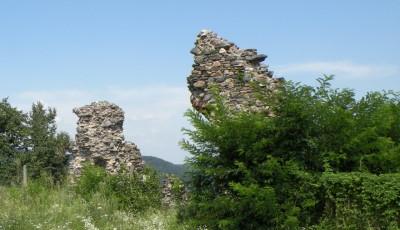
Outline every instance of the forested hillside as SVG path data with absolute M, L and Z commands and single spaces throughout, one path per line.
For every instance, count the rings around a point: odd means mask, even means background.
M 166 174 L 172 174 L 177 176 L 182 179 L 187 179 L 188 168 L 183 164 L 174 164 L 163 159 L 152 156 L 144 156 L 142 157 L 146 165 L 150 166 L 157 170 L 158 172 Z

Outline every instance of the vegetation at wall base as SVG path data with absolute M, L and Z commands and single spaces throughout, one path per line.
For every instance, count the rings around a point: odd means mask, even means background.
M 297 229 L 301 227 L 321 229 L 396 229 L 400 227 L 399 213 L 400 209 L 400 182 L 397 178 L 400 166 L 400 96 L 393 92 L 372 92 L 358 100 L 351 89 L 332 89 L 330 83 L 333 76 L 326 76 L 318 80 L 319 86 L 313 87 L 291 82 L 284 82 L 279 90 L 267 95 L 263 94 L 259 95 L 269 109 L 269 114 L 240 112 L 231 111 L 224 106 L 224 100 L 216 95 L 216 104 L 207 118 L 198 112 L 191 110 L 186 113 L 193 126 L 193 130 L 183 129 L 188 138 L 182 142 L 182 147 L 193 155 L 188 162 L 192 170 L 192 180 L 190 186 L 191 195 L 188 205 L 180 210 L 179 217 L 182 222 L 190 223 L 193 227 L 206 225 L 210 229 Z
M 15 186 L 0 187 L 0 229 L 14 230 L 48 229 L 96 229 L 147 230 L 172 230 L 187 229 L 185 225 L 178 224 L 176 220 L 176 208 L 162 208 L 160 204 L 160 185 L 158 175 L 150 169 L 146 169 L 144 175 L 127 174 L 109 175 L 101 168 L 93 166 L 86 166 L 83 174 L 77 184 L 63 183 L 54 184 L 52 178 L 44 176 L 30 181 L 27 187 Z
M 136 172 L 130 173 L 123 172 L 116 175 L 109 175 L 103 168 L 96 166 L 86 165 L 76 185 L 76 192 L 81 196 L 87 200 L 90 200 L 94 195 L 100 191 L 107 199 L 115 201 L 119 208 L 134 213 L 143 212 L 150 208 L 157 209 L 161 208 L 161 191 L 160 176 L 152 169 L 146 167 L 143 172 L 137 173 Z

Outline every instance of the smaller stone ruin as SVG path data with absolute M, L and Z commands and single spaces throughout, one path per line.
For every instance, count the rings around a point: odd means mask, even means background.
M 129 171 L 141 171 L 144 165 L 140 152 L 137 146 L 133 143 L 125 141 L 123 133 L 124 112 L 121 108 L 114 104 L 104 101 L 99 102 L 94 102 L 89 105 L 74 109 L 73 112 L 77 115 L 79 119 L 77 123 L 77 132 L 72 150 L 72 159 L 70 163 L 70 170 L 71 174 L 79 176 L 82 168 L 85 162 L 103 167 L 111 174 L 115 174 L 124 168 Z
M 162 180 L 162 205 L 165 207 L 171 207 L 175 206 L 175 205 L 172 188 L 172 181 L 171 177 L 167 176 Z
M 254 91 L 257 86 L 261 91 L 274 90 L 282 79 L 273 77 L 273 74 L 263 62 L 267 56 L 262 54 L 258 54 L 256 49 L 241 49 L 234 44 L 220 37 L 214 32 L 203 30 L 198 34 L 195 46 L 191 51 L 194 56 L 194 62 L 191 74 L 187 79 L 189 89 L 191 93 L 191 101 L 193 108 L 201 112 L 205 112 L 208 105 L 214 102 L 213 94 L 211 90 L 212 87 L 216 88 L 220 96 L 222 96 L 229 108 L 234 110 L 251 111 L 263 111 L 267 110 L 264 104 L 259 101 L 256 96 Z

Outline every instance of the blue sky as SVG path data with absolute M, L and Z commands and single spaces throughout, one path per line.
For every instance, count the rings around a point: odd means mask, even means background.
M 234 42 L 241 48 L 255 48 L 269 56 L 266 62 L 277 75 L 288 79 L 310 84 L 323 73 L 337 75 L 333 86 L 353 88 L 359 96 L 367 91 L 387 89 L 400 90 L 400 0 L 370 1 L 234 1 L 107 1 L 95 0 L 36 1 L 1 0 L 0 5 L 0 97 L 8 97 L 12 103 L 26 111 L 32 102 L 40 100 L 59 111 L 58 123 L 60 128 L 74 134 L 76 119 L 71 111 L 74 106 L 80 106 L 95 100 L 108 100 L 118 103 L 126 112 L 125 131 L 127 139 L 138 144 L 144 155 L 155 155 L 174 162 L 182 162 L 186 155 L 176 144 L 182 137 L 180 128 L 188 125 L 181 114 L 190 106 L 186 84 L 186 76 L 190 73 L 192 61 L 191 51 L 196 35 L 201 29 L 209 29 Z

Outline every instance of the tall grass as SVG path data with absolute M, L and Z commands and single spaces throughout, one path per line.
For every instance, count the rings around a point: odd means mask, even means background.
M 148 229 L 155 230 L 160 229 L 173 230 L 185 229 L 185 226 L 176 223 L 176 210 L 172 209 L 163 209 L 157 206 L 141 210 L 130 211 L 129 209 L 121 208 L 120 200 L 108 195 L 104 194 L 103 189 L 93 192 L 90 197 L 84 197 L 76 191 L 76 187 L 68 184 L 60 185 L 53 185 L 42 180 L 32 182 L 25 188 L 17 186 L 9 187 L 0 187 L 0 230 L 7 229 L 26 230 L 35 229 L 87 229 L 91 230 L 100 229 L 134 229 L 143 230 Z

